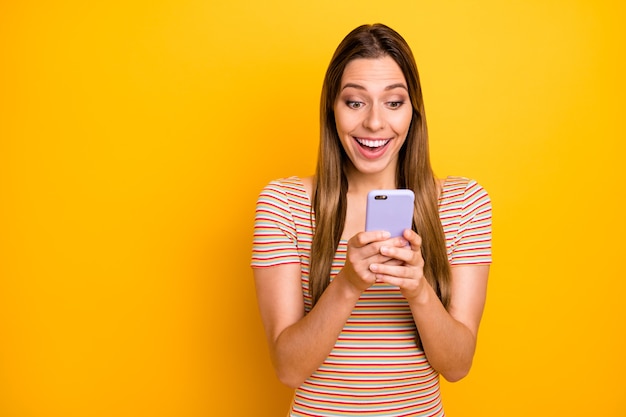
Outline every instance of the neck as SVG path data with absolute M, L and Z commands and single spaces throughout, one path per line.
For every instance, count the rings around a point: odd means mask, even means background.
M 365 195 L 370 191 L 376 189 L 396 189 L 396 176 L 395 169 L 389 169 L 384 172 L 375 173 L 373 174 L 363 173 L 358 171 L 351 166 L 346 172 L 348 184 L 348 193 L 355 195 Z

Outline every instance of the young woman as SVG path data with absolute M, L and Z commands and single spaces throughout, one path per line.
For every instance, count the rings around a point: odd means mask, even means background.
M 477 182 L 459 176 L 436 180 L 429 161 L 428 138 L 420 83 L 412 52 L 403 38 L 387 26 L 378 24 L 356 27 L 339 45 L 326 72 L 321 99 L 321 137 L 315 177 L 291 177 L 271 182 L 261 193 L 257 205 L 252 262 L 259 306 L 273 362 L 279 380 L 295 389 L 290 416 L 444 416 L 439 389 L 439 374 L 451 382 L 461 379 L 470 371 L 485 299 L 491 252 L 491 205 L 488 195 Z M 402 237 L 391 239 L 386 231 L 364 231 L 367 192 L 373 189 L 391 189 L 410 188 L 416 195 L 413 230 L 406 229 Z

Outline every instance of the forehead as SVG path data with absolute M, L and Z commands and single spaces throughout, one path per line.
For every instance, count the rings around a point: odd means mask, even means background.
M 406 84 L 405 78 L 399 65 L 389 56 L 385 56 L 380 58 L 372 59 L 361 58 L 353 60 L 347 64 L 344 70 L 341 81 L 342 87 L 347 83 L 351 83 L 366 84 L 370 83 L 375 84 L 391 84 L 400 82 Z

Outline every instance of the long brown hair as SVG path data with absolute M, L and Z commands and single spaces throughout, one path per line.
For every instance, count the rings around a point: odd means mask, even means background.
M 314 306 L 329 283 L 332 262 L 345 225 L 348 184 L 344 170 L 349 160 L 341 145 L 336 128 L 334 114 L 334 105 L 339 92 L 342 75 L 347 64 L 352 60 L 362 58 L 373 59 L 389 56 L 399 65 L 406 80 L 413 111 L 412 121 L 404 144 L 399 153 L 396 177 L 396 187 L 412 189 L 416 197 L 415 201 L 414 228 L 422 238 L 422 253 L 425 262 L 424 273 L 427 280 L 434 289 L 445 307 L 449 305 L 450 268 L 447 257 L 445 239 L 438 211 L 439 188 L 430 163 L 427 128 L 421 88 L 416 64 L 410 48 L 404 39 L 392 29 L 382 24 L 358 26 L 344 38 L 334 53 L 325 76 L 321 95 L 320 116 L 321 130 L 313 198 L 313 208 L 316 224 L 311 251 L 311 263 L 309 279 L 309 290 Z

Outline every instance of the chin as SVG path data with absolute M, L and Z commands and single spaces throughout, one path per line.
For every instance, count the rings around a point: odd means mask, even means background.
M 354 166 L 358 172 L 362 174 L 371 175 L 382 174 L 391 169 L 390 164 L 386 163 L 382 163 L 378 162 L 379 163 L 362 163 Z M 395 167 L 394 169 L 394 175 L 395 173 Z

